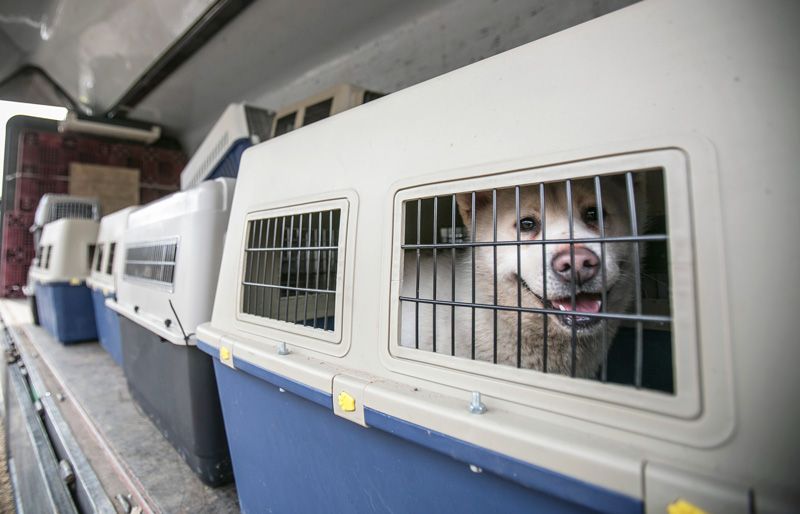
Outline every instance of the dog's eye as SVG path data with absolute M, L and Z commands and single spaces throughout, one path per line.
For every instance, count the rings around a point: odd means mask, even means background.
M 519 227 L 520 231 L 527 232 L 533 231 L 537 230 L 537 222 L 534 218 L 530 217 L 526 217 L 519 220 Z
M 584 210 L 583 215 L 583 221 L 587 224 L 593 225 L 597 223 L 599 219 L 599 215 L 598 210 L 596 206 L 589 206 Z M 607 214 L 604 208 L 603 214 L 604 220 Z

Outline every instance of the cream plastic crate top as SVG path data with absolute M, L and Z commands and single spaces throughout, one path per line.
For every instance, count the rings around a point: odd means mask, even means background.
M 194 344 L 195 327 L 210 318 L 222 250 L 222 243 L 228 221 L 235 180 L 223 178 L 204 182 L 192 189 L 176 193 L 142 207 L 129 215 L 127 229 L 123 238 L 125 251 L 121 278 L 117 284 L 117 299 L 105 301 L 108 307 L 174 344 Z
M 645 501 L 646 512 L 662 512 L 680 497 L 710 512 L 750 512 L 753 500 L 761 513 L 794 511 L 800 503 L 796 477 L 800 456 L 798 403 L 800 347 L 794 320 L 800 300 L 800 249 L 790 223 L 800 184 L 800 63 L 798 59 L 800 2 L 652 1 L 635 5 L 404 90 L 289 136 L 248 149 L 242 161 L 211 321 L 198 327 L 198 340 L 223 350 L 229 367 L 241 360 L 331 394 L 334 377 L 357 377 L 366 382 L 356 403 L 488 449 Z M 630 351 L 626 378 L 612 377 L 612 352 Z M 488 413 L 477 417 L 467 411 L 471 391 L 480 391 Z M 478 311 L 478 345 L 472 356 L 469 347 L 472 308 Z M 331 254 L 330 283 L 312 269 Z M 543 333 L 550 334 L 549 367 L 543 370 Z M 336 309 L 316 311 L 321 295 L 330 295 Z M 298 278 L 273 269 L 272 264 L 302 270 Z M 659 369 L 667 386 L 645 384 Z M 470 276 L 472 251 L 478 256 L 477 273 Z M 324 230 L 332 213 L 335 236 Z M 265 170 L 283 170 L 280 182 Z M 261 262 L 255 254 L 282 254 Z M 608 337 L 600 352 L 600 326 Z M 613 339 L 629 333 L 627 346 Z M 438 258 L 439 277 L 430 274 Z M 277 353 L 284 342 L 289 355 Z
M 98 221 L 82 219 L 61 219 L 45 225 L 42 234 L 34 263 L 29 272 L 29 280 L 33 282 L 45 283 L 62 282 L 70 282 L 77 285 L 83 282 L 89 274 L 90 266 L 93 258 L 99 225 Z
M 48 193 L 43 195 L 34 214 L 34 224 L 32 230 L 40 229 L 47 223 L 63 218 L 78 218 L 99 220 L 101 216 L 101 210 L 98 198 L 81 197 L 66 195 L 52 194 Z
M 357 86 L 346 84 L 340 84 L 282 109 L 275 116 L 272 133 L 273 137 L 278 136 L 365 103 L 382 96 L 380 93 L 376 93 Z
M 181 173 L 180 181 L 182 190 L 190 189 L 208 177 L 220 163 L 232 147 L 245 141 L 249 144 L 256 144 L 269 138 L 272 128 L 273 113 L 269 111 L 242 103 L 233 103 L 228 105 L 195 152 Z
M 128 216 L 139 207 L 129 207 L 103 217 L 100 222 L 94 256 L 89 276 L 86 281 L 88 286 L 94 289 L 100 289 L 107 295 L 115 292 L 119 280 L 121 276 L 124 263 L 124 255 L 123 236 L 127 227 Z

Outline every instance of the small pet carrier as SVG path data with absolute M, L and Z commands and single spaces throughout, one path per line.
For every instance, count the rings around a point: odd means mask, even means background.
M 91 267 L 90 275 L 86 280 L 87 285 L 91 289 L 98 337 L 101 344 L 108 352 L 118 365 L 122 366 L 122 351 L 118 317 L 117 313 L 108 308 L 105 303 L 107 298 L 115 299 L 116 295 L 117 284 L 120 279 L 124 262 L 124 255 L 123 237 L 127 226 L 128 216 L 138 208 L 129 207 L 103 217 L 100 222 L 94 257 Z
M 72 219 L 66 218 L 48 223 L 44 226 L 34 262 L 29 272 L 29 281 L 34 291 L 39 323 L 64 344 L 96 339 L 97 335 L 90 291 L 85 284 L 93 258 L 99 223 L 90 219 Z
M 108 298 L 105 303 L 119 315 L 123 367 L 132 395 L 201 480 L 212 486 L 224 484 L 233 478 L 211 358 L 196 348 L 196 326 L 210 318 L 222 251 L 222 243 L 226 229 L 235 181 L 227 177 L 203 182 L 189 190 L 176 193 L 141 208 L 130 214 L 123 239 L 124 259 L 121 279 L 117 282 L 116 299 Z

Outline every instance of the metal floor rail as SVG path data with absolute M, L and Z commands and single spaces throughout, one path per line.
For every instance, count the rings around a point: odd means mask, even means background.
M 17 513 L 32 512 L 83 513 L 90 512 L 113 514 L 117 512 L 56 404 L 59 398 L 48 390 L 36 366 L 36 359 L 29 358 L 15 340 L 14 331 L 9 329 L 4 320 L 0 317 L 0 337 L 5 355 L 4 378 L 4 419 L 7 436 L 9 472 L 12 478 Z

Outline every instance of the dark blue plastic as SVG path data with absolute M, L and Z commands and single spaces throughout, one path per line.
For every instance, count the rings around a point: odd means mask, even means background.
M 92 295 L 97 332 L 100 344 L 111 356 L 119 366 L 123 366 L 123 359 L 121 338 L 119 325 L 118 314 L 105 305 L 105 301 L 108 297 L 100 289 L 93 289 Z
M 221 364 L 214 349 L 201 342 L 198 347 L 213 356 L 222 407 L 242 513 L 271 512 L 532 512 L 567 513 L 587 512 L 640 513 L 644 510 L 641 501 L 508 457 L 369 409 L 365 411 L 368 429 L 332 414 L 330 395 L 236 359 L 236 370 Z M 472 473 L 469 463 L 483 467 L 483 473 Z
M 40 324 L 62 343 L 66 344 L 97 339 L 97 333 L 92 299 L 90 290 L 84 285 L 74 285 L 64 282 L 59 283 L 37 284 L 35 287 Z
M 229 148 L 223 158 L 210 174 L 202 180 L 209 180 L 223 177 L 236 178 L 238 174 L 240 160 L 244 151 L 252 145 L 250 138 L 239 138 Z

